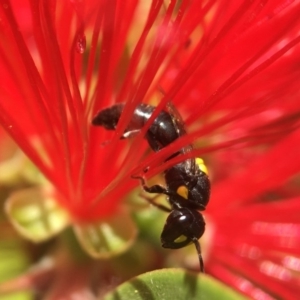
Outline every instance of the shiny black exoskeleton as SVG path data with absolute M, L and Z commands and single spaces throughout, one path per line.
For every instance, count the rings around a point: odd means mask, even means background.
M 164 173 L 166 187 L 159 185 L 147 186 L 143 177 L 133 177 L 140 179 L 143 188 L 146 192 L 153 193 L 161 193 L 167 195 L 171 208 L 165 206 L 148 199 L 150 203 L 163 210 L 170 213 L 167 219 L 161 236 L 162 246 L 166 248 L 176 249 L 181 248 L 191 243 L 195 244 L 199 258 L 200 270 L 204 273 L 204 268 L 199 241 L 198 240 L 203 234 L 205 230 L 205 224 L 203 216 L 199 211 L 203 211 L 208 203 L 210 194 L 210 182 L 206 173 L 202 159 L 192 158 L 194 159 L 188 159 L 169 168 Z M 181 136 L 186 134 L 183 122 L 171 107 L 166 111 L 162 110 L 147 131 L 145 137 L 153 151 L 157 152 L 171 143 Z M 139 104 L 134 113 L 122 137 L 123 138 L 128 138 L 139 132 L 152 115 L 155 107 L 144 104 Z M 109 130 L 115 130 L 124 108 L 124 104 L 117 104 L 101 111 L 93 118 L 92 125 L 101 126 Z M 193 146 L 189 145 L 167 158 L 167 160 L 191 150 Z

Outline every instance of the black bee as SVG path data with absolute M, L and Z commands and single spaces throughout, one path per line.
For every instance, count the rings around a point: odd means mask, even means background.
M 204 272 L 204 266 L 200 246 L 198 239 L 202 236 L 205 230 L 205 222 L 203 216 L 199 211 L 203 211 L 208 203 L 210 194 L 210 182 L 203 161 L 199 158 L 192 158 L 179 163 L 165 170 L 164 175 L 166 186 L 164 187 L 160 185 L 147 186 L 143 177 L 138 176 L 134 177 L 140 180 L 144 190 L 149 193 L 167 194 L 171 208 L 165 206 L 154 202 L 153 200 L 146 199 L 152 204 L 160 209 L 169 213 L 161 235 L 161 241 L 164 248 L 178 249 L 194 242 L 198 254 L 201 272 Z M 180 137 L 186 134 L 184 123 L 174 109 L 169 106 L 167 110 L 162 110 L 150 126 L 146 133 L 145 137 L 153 151 L 157 152 L 171 143 Z M 139 104 L 135 110 L 122 138 L 128 138 L 139 132 L 151 116 L 156 107 L 144 104 Z M 99 112 L 92 121 L 92 125 L 101 126 L 109 130 L 115 130 L 124 108 L 124 104 L 117 104 Z M 190 145 L 181 149 L 166 159 L 167 160 L 191 150 L 192 146 Z

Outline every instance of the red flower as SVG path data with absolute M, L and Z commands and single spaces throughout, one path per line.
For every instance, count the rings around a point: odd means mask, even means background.
M 257 157 L 247 158 L 247 162 L 242 162 L 243 170 L 231 175 L 215 184 L 212 198 L 208 211 L 209 220 L 213 223 L 213 242 L 209 251 L 207 262 L 208 272 L 254 299 L 293 299 L 295 295 L 299 293 L 298 275 L 299 271 L 300 220 L 299 215 L 299 195 L 298 174 L 299 170 L 298 151 L 297 143 L 300 132 L 297 130 Z M 236 167 L 231 160 L 231 165 L 225 162 L 224 167 Z M 236 163 L 241 164 L 242 160 L 237 158 Z
M 21 13 L 17 1 L 1 1 L 0 16 L 1 43 L 0 52 L 1 81 L 0 122 L 27 155 L 55 187 L 55 201 L 68 212 L 74 223 L 91 223 L 116 214 L 123 202 L 124 196 L 139 183 L 130 177 L 149 167 L 148 178 L 180 160 L 201 155 L 206 155 L 212 184 L 212 196 L 207 209 L 208 227 L 213 227 L 206 265 L 208 272 L 256 299 L 282 298 L 289 299 L 299 291 L 297 284 L 299 272 L 299 208 L 297 178 L 300 161 L 297 156 L 298 152 L 300 106 L 299 102 L 300 22 L 300 1 L 199 1 L 172 1 L 167 5 L 158 0 L 150 3 L 137 1 L 44 1 L 32 0 L 23 5 Z M 143 139 L 147 126 L 131 142 L 119 140 L 136 107 L 141 102 L 157 105 L 152 121 L 170 100 L 183 117 L 189 133 L 155 154 L 144 155 L 149 147 Z M 120 102 L 127 103 L 115 133 L 91 126 L 91 120 L 99 110 Z M 189 143 L 197 146 L 193 151 L 162 164 L 165 159 Z

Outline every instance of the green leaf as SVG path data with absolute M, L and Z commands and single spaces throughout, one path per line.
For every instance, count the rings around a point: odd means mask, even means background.
M 41 242 L 51 238 L 64 229 L 69 223 L 69 218 L 67 212 L 61 208 L 49 192 L 46 191 L 39 188 L 29 188 L 13 193 L 7 200 L 5 204 L 5 209 L 10 220 L 18 232 L 23 236 L 34 242 Z
M 91 256 L 97 259 L 106 259 L 124 252 L 131 246 L 135 239 L 137 234 L 136 224 L 132 220 L 130 214 L 126 210 L 122 210 L 106 218 L 103 218 L 97 222 L 85 224 L 78 224 L 74 226 L 74 230 L 79 242 L 85 251 Z
M 163 269 L 146 273 L 132 279 L 122 284 L 103 298 L 105 300 L 188 300 L 224 300 L 228 299 L 233 300 L 241 300 L 246 298 L 210 276 L 203 274 L 198 274 L 179 269 Z
M 0 247 L 0 259 L 1 263 L 0 266 L 0 283 L 4 281 L 14 277 L 25 271 L 28 267 L 30 263 L 28 258 L 24 250 L 24 245 L 20 241 L 16 240 L 8 240 L 2 237 L 1 236 Z
M 1 295 L 1 300 L 30 300 L 34 299 L 32 293 L 33 292 L 27 291 L 22 291 L 20 292 L 12 293 L 8 295 Z
M 18 284 L 8 284 L 16 278 L 26 271 L 30 267 L 31 261 L 27 251 L 28 244 L 16 234 L 14 230 L 4 221 L 0 222 L 0 266 L 0 300 L 28 300 L 33 299 L 33 291 L 22 291 L 18 288 Z

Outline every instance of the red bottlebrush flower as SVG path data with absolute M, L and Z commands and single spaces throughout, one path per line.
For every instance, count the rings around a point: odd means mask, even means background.
M 8 1 L 1 1 L 0 12 L 1 48 L 0 123 L 51 183 L 53 187 L 46 197 L 63 209 L 67 212 L 73 225 L 87 224 L 87 228 L 78 234 L 81 238 L 89 232 L 89 224 L 123 216 L 124 197 L 139 183 L 130 176 L 142 173 L 148 167 L 148 178 L 185 159 L 202 155 L 207 159 L 212 186 L 212 196 L 206 212 L 209 234 L 206 269 L 209 273 L 255 299 L 292 298 L 299 290 L 299 217 L 296 213 L 299 209 L 297 178 L 300 162 L 297 158 L 300 108 L 299 102 L 300 22 L 300 1 L 266 1 L 262 0 L 237 2 L 219 1 L 170 1 L 167 5 L 162 1 L 91 1 Z M 189 132 L 157 153 L 146 155 L 149 147 L 143 138 L 151 123 L 170 100 L 181 114 Z M 138 104 L 143 102 L 157 106 L 150 120 L 136 137 L 129 142 L 120 139 Z M 126 103 L 115 133 L 91 126 L 91 121 L 98 111 L 117 103 Z M 42 198 L 43 194 L 36 192 L 14 196 L 11 202 L 26 205 L 31 197 Z M 171 155 L 190 143 L 196 145 L 192 151 L 163 163 Z M 122 219 L 121 227 L 130 223 L 129 219 Z
M 243 169 L 236 174 L 232 174 L 214 186 L 214 191 L 209 210 L 209 219 L 214 225 L 213 230 L 214 242 L 209 251 L 207 263 L 208 272 L 254 299 L 293 299 L 295 295 L 299 293 L 298 277 L 299 273 L 299 245 L 300 241 L 299 196 L 299 170 L 297 141 L 300 133 L 298 129 L 257 157 L 247 158 L 247 163 L 243 163 Z M 238 158 L 236 162 L 240 164 L 242 160 Z M 231 167 L 229 162 L 226 167 Z

